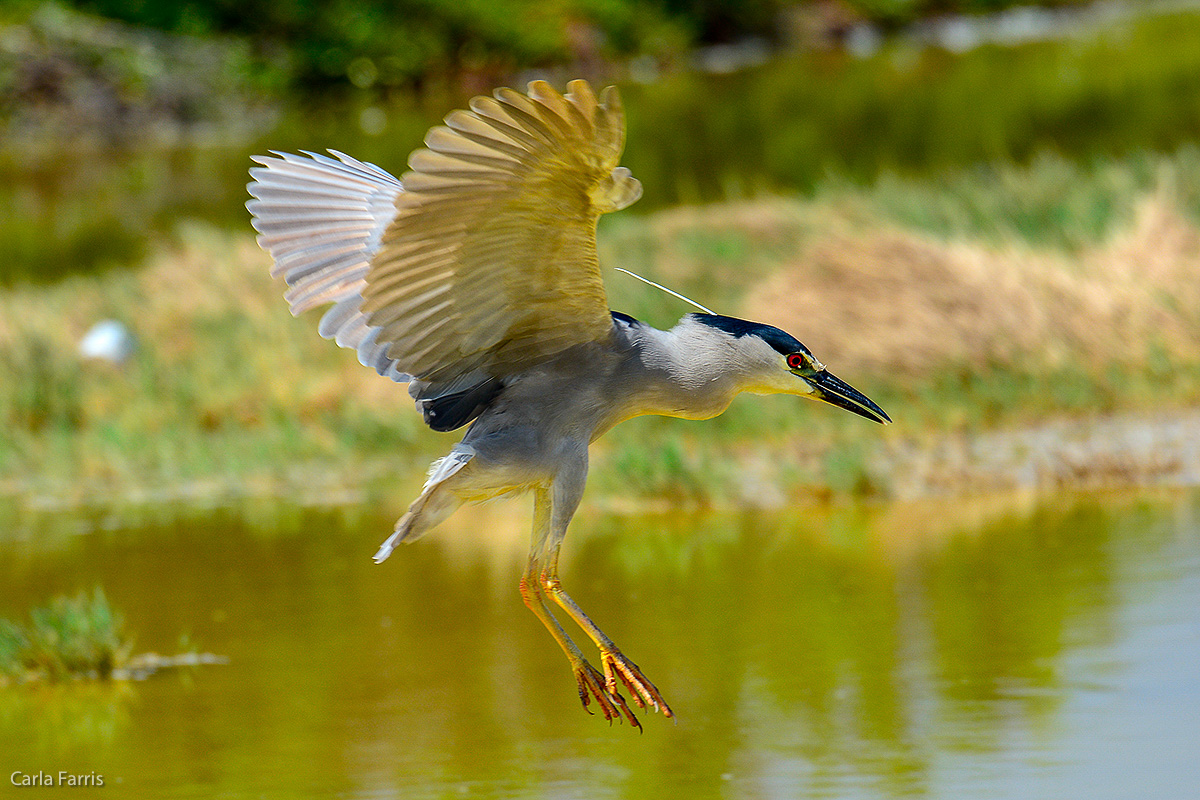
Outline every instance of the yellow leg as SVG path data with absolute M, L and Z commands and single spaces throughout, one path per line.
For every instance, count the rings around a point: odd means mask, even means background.
M 540 576 L 541 587 L 579 626 L 600 650 L 606 688 L 609 694 L 619 697 L 617 682 L 618 677 L 628 690 L 637 705 L 642 708 L 649 707 L 662 713 L 667 717 L 674 717 L 673 713 L 653 683 L 648 680 L 637 666 L 622 653 L 607 635 L 596 626 L 571 597 L 562 589 L 557 573 L 556 555 Z
M 570 638 L 547 606 L 539 587 L 538 568 L 535 562 L 531 560 L 529 568 L 521 578 L 520 589 L 524 602 L 539 619 L 559 644 L 569 659 L 578 685 L 579 697 L 584 708 L 590 712 L 589 706 L 593 697 L 607 721 L 627 719 L 632 726 L 641 729 L 640 724 L 622 696 L 613 688 L 609 688 L 610 681 L 588 662 L 579 648 Z
M 553 636 L 568 657 L 578 685 L 579 696 L 585 710 L 590 711 L 589 705 L 594 697 L 606 720 L 628 720 L 633 727 L 641 729 L 640 723 L 614 685 L 609 687 L 610 681 L 588 662 L 577 645 L 571 639 L 546 604 L 541 577 L 545 570 L 544 563 L 547 546 L 552 544 L 553 560 L 557 558 L 557 547 L 550 536 L 552 502 L 549 489 L 539 487 L 535 492 L 534 523 L 534 535 L 529 561 L 519 585 L 523 601 Z

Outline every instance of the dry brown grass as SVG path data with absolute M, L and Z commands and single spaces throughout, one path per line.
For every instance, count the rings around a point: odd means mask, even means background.
M 1200 364 L 1200 232 L 1163 190 L 1144 198 L 1129 224 L 1072 256 L 1015 242 L 945 241 L 883 223 L 867 203 L 781 200 L 676 210 L 624 221 L 600 242 L 605 264 L 627 264 L 724 312 L 776 324 L 797 335 L 837 372 L 858 384 L 894 387 L 907 404 L 890 436 L 914 435 L 921 426 L 955 429 L 963 420 L 995 426 L 1057 413 L 1062 407 L 1097 409 L 1093 389 L 1101 384 L 1107 410 L 1172 402 L 1139 395 L 1132 403 L 1124 375 L 1145 376 L 1149 348 L 1156 347 L 1186 365 Z M 115 489 L 204 486 L 219 477 L 211 494 L 297 488 L 298 496 L 393 483 L 398 470 L 418 474 L 449 442 L 424 428 L 401 387 L 361 367 L 354 356 L 315 335 L 316 312 L 294 320 L 287 312 L 282 285 L 268 277 L 269 261 L 246 232 L 228 233 L 201 226 L 181 231 L 176 244 L 161 249 L 140 269 L 70 279 L 57 285 L 0 290 L 0 419 L 8 435 L 0 440 L 0 493 L 107 495 Z M 718 496 L 725 480 L 730 496 L 745 496 L 735 469 L 718 469 L 744 441 L 749 464 L 767 428 L 735 410 L 697 439 L 682 425 L 617 429 L 605 442 L 614 459 L 666 495 Z M 879 436 L 861 426 L 840 429 L 836 415 L 794 416 L 788 412 L 770 422 L 771 442 L 794 437 L 789 484 L 766 493 L 789 498 L 797 487 L 819 490 L 822 481 L 855 487 L 872 481 L 865 445 L 830 467 L 829 451 L 856 436 Z M 1015 372 L 1035 378 L 1058 366 L 1101 368 L 1115 361 L 1131 367 L 1113 379 L 1083 380 L 1074 400 L 1053 396 L 1026 413 L 1020 388 L 987 393 Z M 139 341 L 139 353 L 123 370 L 80 361 L 76 347 L 86 329 L 107 316 L 128 323 Z M 613 306 L 667 326 L 687 310 L 680 302 L 625 278 L 609 278 Z M 981 389 L 941 391 L 939 381 L 974 366 L 998 367 Z M 1173 389 L 1175 401 L 1195 385 L 1184 381 Z
M 941 241 L 909 231 L 884 227 L 867 233 L 848 223 L 833 225 L 747 297 L 740 311 L 747 317 L 768 320 L 798 334 L 822 358 L 850 372 L 904 372 L 920 376 L 948 366 L 1010 364 L 1024 360 L 1032 370 L 1069 363 L 1094 367 L 1113 362 L 1142 362 L 1152 346 L 1192 361 L 1200 355 L 1200 230 L 1177 210 L 1164 191 L 1144 198 L 1131 226 L 1076 256 L 1034 250 L 1022 244 L 991 246 L 974 241 Z

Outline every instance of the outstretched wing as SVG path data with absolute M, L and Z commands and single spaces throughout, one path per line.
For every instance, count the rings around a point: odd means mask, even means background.
M 571 346 L 608 337 L 611 324 L 594 242 L 599 214 L 627 206 L 640 196 L 640 186 L 618 162 L 624 143 L 624 117 L 617 93 L 610 86 L 598 101 L 585 81 L 573 81 L 565 98 L 543 81 L 534 81 L 525 96 L 507 88 L 471 101 L 469 111 L 456 111 L 425 137 L 427 146 L 410 156 L 411 171 L 402 176 L 404 192 L 396 197 L 396 214 L 368 271 L 362 307 L 370 325 L 379 329 L 374 341 L 387 345 L 386 355 L 422 381 L 445 385 L 479 372 L 497 378 L 530 367 Z
M 359 361 L 398 381 L 415 380 L 422 399 L 460 392 L 534 365 L 575 344 L 604 339 L 612 329 L 596 254 L 595 227 L 599 214 L 627 206 L 641 196 L 640 184 L 617 165 L 624 142 L 624 117 L 617 93 L 610 86 L 598 100 L 584 81 L 573 81 L 564 97 L 539 80 L 530 84 L 527 96 L 505 88 L 471 101 L 469 111 L 456 111 L 428 133 L 425 148 L 415 152 L 400 182 L 380 169 L 335 152 L 336 159 L 318 155 L 257 158 L 249 205 L 261 244 L 275 259 L 274 275 L 284 274 L 290 288 L 287 296 L 294 314 L 332 301 L 320 324 L 320 333 L 358 351 Z
M 289 287 L 286 298 L 294 315 L 334 302 L 319 324 L 319 332 L 326 338 L 335 338 L 339 345 L 357 350 L 361 362 L 402 383 L 412 377 L 385 354 L 386 346 L 374 344 L 374 332 L 360 308 L 370 262 L 379 249 L 384 232 L 395 216 L 395 198 L 403 190 L 398 180 L 377 167 L 334 151 L 336 159 L 316 154 L 254 157 L 262 166 L 250 170 L 255 180 L 247 187 L 254 199 L 247 202 L 260 245 L 273 257 L 272 277 L 283 275 Z

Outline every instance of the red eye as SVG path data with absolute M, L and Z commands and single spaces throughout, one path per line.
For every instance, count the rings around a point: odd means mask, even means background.
M 802 369 L 805 365 L 805 357 L 800 353 L 793 353 L 788 355 L 786 360 L 789 367 L 793 369 Z

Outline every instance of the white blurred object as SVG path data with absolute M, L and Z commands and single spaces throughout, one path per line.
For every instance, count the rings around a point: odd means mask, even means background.
M 845 42 L 846 49 L 854 56 L 858 58 L 869 58 L 875 55 L 881 48 L 884 40 L 879 28 L 869 23 L 860 23 L 850 28 L 846 35 Z
M 83 358 L 103 360 L 118 364 L 124 364 L 136 350 L 136 340 L 130 331 L 119 321 L 107 319 L 95 324 L 84 336 L 79 345 L 79 353 Z

